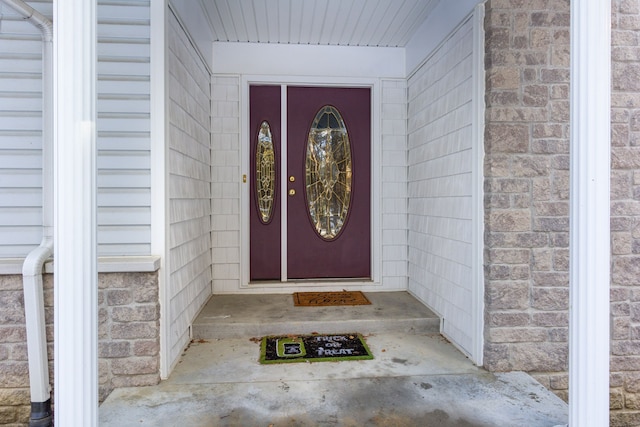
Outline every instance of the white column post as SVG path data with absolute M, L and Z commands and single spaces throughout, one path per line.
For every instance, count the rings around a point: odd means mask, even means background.
M 571 0 L 571 148 L 570 265 L 570 299 L 569 424 L 573 427 L 605 426 L 609 424 L 609 309 L 610 273 L 610 155 L 611 39 L 611 0 Z
M 54 212 L 55 268 L 54 283 L 55 413 L 55 425 L 70 427 L 89 427 L 97 425 L 98 390 L 97 359 L 97 289 L 96 244 L 96 82 L 96 0 L 55 0 L 54 5 L 54 131 Z

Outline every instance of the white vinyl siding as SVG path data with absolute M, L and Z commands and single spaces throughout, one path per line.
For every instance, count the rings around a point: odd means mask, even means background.
M 211 105 L 210 74 L 174 15 L 169 13 L 168 43 L 169 81 L 169 133 L 167 138 L 169 146 L 169 197 L 170 201 L 169 258 L 169 281 L 168 285 L 169 309 L 169 357 L 171 365 L 179 357 L 189 340 L 189 326 L 195 316 L 211 294 L 212 273 L 211 260 Z
M 149 1 L 98 1 L 98 8 L 97 127 L 98 137 L 98 251 L 100 255 L 142 255 L 150 253 L 150 161 L 149 114 L 150 108 L 149 69 Z M 41 140 L 42 119 L 41 36 L 35 27 L 19 17 L 7 6 L 0 2 L 2 21 L 0 28 L 0 258 L 26 256 L 41 240 L 42 205 Z M 47 16 L 52 16 L 52 3 L 48 1 L 27 2 Z
M 150 224 L 151 207 L 150 186 L 150 68 L 149 1 L 98 1 L 98 79 L 97 83 L 98 180 L 98 251 L 100 255 L 140 255 L 149 254 L 151 237 Z
M 381 214 L 382 236 L 382 283 L 386 288 L 395 289 L 407 289 L 407 151 L 407 84 L 405 80 L 384 80 L 380 83 L 382 87 L 381 106 L 382 125 L 381 130 L 382 158 L 382 193 Z
M 25 256 L 29 251 L 40 243 L 42 218 L 42 158 L 41 154 L 42 114 L 42 39 L 38 30 L 20 17 L 4 3 L 0 3 L 0 13 L 2 17 L 0 28 L 0 258 Z M 51 4 L 31 4 L 43 13 L 51 16 Z
M 212 233 L 214 288 L 215 293 L 236 293 L 240 287 L 240 220 L 241 216 L 240 179 L 240 78 L 236 76 L 222 76 L 213 76 L 212 99 L 213 117 L 212 140 L 213 157 L 212 196 Z
M 472 71 L 473 42 L 472 23 L 469 19 L 449 38 L 440 47 L 408 81 L 408 133 L 409 285 L 409 290 L 443 317 L 443 333 L 463 349 L 471 353 L 473 327 L 472 318 L 472 277 L 473 197 L 472 174 L 473 170 L 472 129 L 473 118 L 472 103 L 473 88 Z

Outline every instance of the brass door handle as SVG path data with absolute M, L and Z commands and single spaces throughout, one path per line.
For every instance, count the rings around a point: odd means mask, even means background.
M 295 178 L 296 180 L 295 176 L 291 175 L 289 178 L 290 183 L 291 182 L 295 182 Z
M 291 196 L 294 196 L 296 193 L 295 189 L 289 189 L 288 193 L 290 197 Z

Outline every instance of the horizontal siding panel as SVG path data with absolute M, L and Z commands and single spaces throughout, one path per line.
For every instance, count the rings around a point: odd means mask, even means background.
M 150 131 L 149 114 L 139 114 L 131 113 L 127 114 L 119 113 L 98 113 L 97 131 L 102 132 L 143 132 L 145 133 Z
M 27 112 L 37 114 L 41 121 L 42 111 L 42 99 L 40 93 L 24 94 L 27 96 L 21 96 L 21 94 L 0 93 L 0 114 L 8 112 Z M 4 127 L 1 129 L 9 129 Z
M 99 20 L 108 19 L 120 20 L 124 19 L 131 20 L 135 19 L 145 22 L 149 20 L 149 1 L 138 1 L 132 0 L 130 1 L 124 1 L 119 4 L 115 1 L 102 2 L 98 1 L 97 15 Z
M 0 210 L 0 223 L 3 226 L 34 226 L 39 228 L 42 224 L 42 209 L 39 207 L 32 208 L 22 207 L 2 207 Z
M 169 157 L 169 170 L 171 174 L 178 175 L 185 177 L 191 178 L 196 180 L 209 182 L 211 179 L 211 167 L 207 164 L 201 161 L 186 156 L 181 153 L 171 150 L 171 153 Z
M 18 90 L 22 92 L 41 94 L 42 89 L 42 82 L 39 74 L 9 74 L 0 72 L 0 92 L 10 92 Z
M 98 170 L 98 186 L 101 188 L 109 188 L 113 189 L 118 188 L 126 188 L 147 189 L 151 187 L 151 179 L 149 170 L 127 170 L 115 169 L 113 170 Z
M 41 150 L 41 132 L 37 131 L 9 131 L 0 129 L 0 150 Z
M 42 118 L 40 113 L 20 112 L 12 112 L 2 111 L 0 114 L 0 129 L 14 130 L 21 131 L 23 130 L 38 131 L 42 130 Z
M 177 223 L 172 224 L 170 228 L 170 247 L 176 247 L 198 238 L 203 234 L 203 230 L 211 230 L 211 215 L 201 217 Z
M 140 39 L 150 39 L 150 21 L 147 19 L 143 19 L 136 21 L 131 20 L 127 22 L 123 22 L 122 18 L 110 20 L 103 18 L 101 18 L 98 22 L 97 34 L 99 39 L 106 38 L 117 38 Z
M 170 209 L 170 223 L 172 224 L 193 219 L 202 217 L 211 213 L 211 201 L 208 199 L 180 199 L 172 198 L 169 203 Z
M 120 40 L 111 42 L 99 42 L 97 48 L 97 52 L 99 56 L 116 56 L 130 58 L 150 57 L 150 45 L 148 41 L 142 41 L 134 39 L 131 39 L 127 41 Z
M 150 150 L 150 138 L 148 133 L 132 133 L 125 135 L 121 135 L 103 132 L 104 133 L 99 134 L 97 141 L 98 150 L 102 151 L 115 150 L 121 150 L 119 151 L 130 150 L 135 151 Z
M 107 207 L 102 207 L 98 209 L 97 215 L 99 224 L 106 226 L 122 226 L 126 225 L 143 226 L 147 226 L 150 222 L 151 211 L 150 207 L 123 207 L 119 208 Z
M 150 85 L 148 79 L 138 81 L 122 80 L 102 78 L 97 81 L 97 90 L 99 94 L 125 94 L 148 95 L 150 92 Z
M 455 218 L 460 219 L 471 219 L 471 200 L 467 197 L 458 197 L 447 196 L 443 197 L 439 197 L 436 204 L 433 199 L 424 198 L 420 199 L 414 198 L 409 198 L 408 209 L 409 214 L 422 215 L 430 217 Z
M 108 99 L 102 98 L 97 100 L 97 110 L 101 113 L 115 113 L 128 114 L 132 113 L 139 114 L 147 114 L 147 121 L 149 120 L 150 106 L 150 99 L 144 94 L 142 98 L 136 99 L 120 99 L 114 98 Z
M 150 156 L 148 151 L 101 151 L 98 155 L 97 164 L 99 169 L 117 169 L 140 170 L 150 170 Z
M 2 155 L 0 158 L 0 169 L 28 169 L 41 168 L 42 164 L 41 150 L 3 150 Z
M 178 282 L 174 280 L 170 280 L 172 284 L 169 288 L 169 294 L 171 297 L 171 303 L 172 308 L 184 307 L 183 315 L 186 315 L 190 322 L 196 314 L 198 310 L 194 310 L 193 303 L 198 302 L 204 303 L 206 301 L 198 301 L 203 291 L 210 293 L 211 273 L 211 269 L 206 269 L 191 280 L 186 282 Z
M 211 195 L 210 187 L 210 183 L 202 181 L 195 181 L 192 179 L 175 175 L 171 175 L 169 185 L 169 191 L 173 198 L 180 198 L 193 199 L 200 198 L 209 199 Z
M 21 245 L 37 245 L 40 243 L 42 236 L 42 232 L 40 227 L 10 226 L 4 226 L 0 226 L 0 246 Z
M 106 79 L 110 76 L 132 76 L 134 77 L 149 76 L 150 70 L 150 64 L 147 57 L 140 58 L 136 58 L 127 60 L 125 59 L 115 58 L 111 60 L 102 60 L 98 63 L 97 70 L 99 79 Z
M 202 144 L 208 145 L 209 137 L 209 122 L 199 122 L 195 120 L 185 111 L 174 103 L 169 103 L 169 113 L 172 117 L 171 125 L 179 128 L 190 137 Z M 180 146 L 181 140 L 174 141 L 171 141 L 171 147 L 175 148 Z
M 40 74 L 42 71 L 42 63 L 40 55 L 20 54 L 6 54 L 0 53 L 0 70 L 7 73 L 24 72 L 35 74 Z
M 42 176 L 41 169 L 0 169 L 0 187 L 11 188 L 40 188 L 42 185 Z
M 97 229 L 98 239 L 101 244 L 120 244 L 125 241 L 130 244 L 144 244 L 150 241 L 150 226 L 139 226 L 127 225 L 129 226 L 107 225 L 99 225 Z
M 4 188 L 0 187 L 0 207 L 41 207 L 42 197 L 42 192 L 40 188 L 30 188 L 26 189 L 22 188 L 18 189 L 14 188 Z
M 170 275 L 170 281 L 179 284 L 189 283 L 196 278 L 208 270 L 211 271 L 211 253 L 207 251 L 198 256 L 194 257 L 189 263 L 181 267 Z
M 451 153 L 449 156 L 432 158 L 413 164 L 408 169 L 408 176 L 410 180 L 418 180 L 462 174 L 468 172 L 471 167 L 471 150 L 466 150 L 461 152 Z
M 116 207 L 120 206 L 125 207 L 135 207 L 150 206 L 150 199 L 151 199 L 149 190 L 145 189 L 133 189 L 129 188 L 113 190 L 114 189 L 109 189 L 99 188 L 97 196 L 97 203 L 99 207 Z
M 98 243 L 98 254 L 101 256 L 126 256 L 147 255 L 151 253 L 151 245 L 147 243 L 143 244 L 133 244 L 129 243 L 115 244 L 106 244 Z
M 13 54 L 31 54 L 40 56 L 42 52 L 42 41 L 40 35 L 27 36 L 19 38 L 9 38 L 3 35 L 4 36 L 0 36 L 0 55 Z
M 211 160 L 211 149 L 209 145 L 205 143 L 206 141 L 199 142 L 188 135 L 181 129 L 172 125 L 169 129 L 169 133 L 170 141 L 177 141 L 182 140 L 182 143 L 174 142 L 169 142 L 172 149 L 194 159 L 198 159 L 210 165 Z
M 209 252 L 211 247 L 211 240 L 208 233 L 202 235 L 195 239 L 173 248 L 170 249 L 171 265 L 171 272 L 172 272 L 184 265 L 186 265 L 192 259 L 206 252 Z

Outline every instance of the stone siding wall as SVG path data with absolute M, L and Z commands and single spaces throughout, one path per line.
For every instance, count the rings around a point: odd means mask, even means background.
M 568 337 L 569 153 L 569 50 L 570 20 L 568 0 L 489 0 L 486 5 L 486 58 L 485 201 L 485 367 L 493 371 L 521 370 L 530 372 L 542 383 L 563 398 L 567 398 Z
M 118 387 L 151 385 L 159 383 L 159 317 L 157 273 L 111 273 L 99 275 L 99 391 L 100 401 L 104 400 L 113 389 Z M 28 424 L 30 412 L 30 399 L 22 279 L 20 275 L 0 275 L 0 425 L 23 426 Z M 45 275 L 45 312 L 47 328 L 50 380 L 53 385 L 53 275 Z
M 611 234 L 612 256 L 611 309 L 611 399 L 611 426 L 640 426 L 640 77 L 640 0 L 612 0 L 612 79 L 611 168 Z

